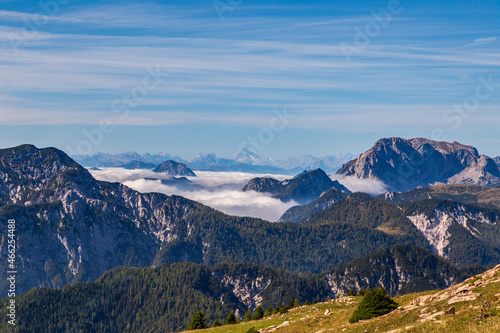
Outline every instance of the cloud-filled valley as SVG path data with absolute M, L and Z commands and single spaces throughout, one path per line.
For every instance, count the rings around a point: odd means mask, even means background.
M 261 175 L 238 172 L 214 172 L 196 171 L 197 177 L 187 177 L 190 181 L 189 185 L 177 184 L 163 185 L 162 181 L 172 180 L 172 177 L 164 173 L 157 173 L 150 170 L 139 169 L 135 170 L 128 170 L 121 168 L 102 168 L 98 170 L 89 170 L 96 179 L 106 181 L 122 183 L 140 192 L 157 192 L 169 195 L 179 195 L 206 205 L 232 215 L 256 217 L 275 222 L 289 208 L 298 204 L 293 201 L 285 203 L 266 194 L 253 191 L 245 192 L 241 191 L 245 184 L 254 177 L 267 176 L 282 180 L 291 177 L 283 175 Z
M 121 183 L 143 193 L 150 192 L 157 192 L 169 195 L 179 195 L 206 205 L 231 215 L 257 217 L 273 222 L 277 221 L 284 212 L 291 207 L 299 204 L 294 201 L 284 202 L 273 197 L 269 194 L 252 191 L 243 192 L 242 188 L 254 177 L 269 177 L 281 180 L 291 178 L 291 176 L 271 174 L 255 174 L 239 172 L 220 172 L 196 171 L 197 177 L 186 177 L 186 179 L 177 179 L 165 173 L 158 173 L 144 169 L 129 170 L 122 168 L 102 168 L 98 169 L 89 169 L 93 176 L 99 180 Z M 329 175 L 333 180 L 337 180 L 353 192 L 363 192 L 374 195 L 386 192 L 388 187 L 382 182 L 377 180 L 359 179 L 355 177 L 345 177 L 337 175 Z

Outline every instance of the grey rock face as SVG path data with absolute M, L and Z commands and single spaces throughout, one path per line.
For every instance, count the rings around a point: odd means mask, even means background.
M 500 227 L 498 223 L 500 219 L 500 212 L 496 209 L 485 208 L 446 200 L 433 200 L 424 200 L 403 205 L 404 213 L 428 240 L 433 250 L 444 258 L 459 266 L 465 266 L 471 263 L 486 265 L 496 264 L 500 258 Z
M 356 291 L 377 288 L 385 288 L 390 296 L 394 296 L 398 294 L 402 294 L 427 290 L 446 288 L 464 280 L 466 276 L 448 262 L 427 250 L 406 245 L 395 245 L 354 260 L 339 267 L 326 274 L 327 280 L 334 295 L 345 295 L 352 287 Z
M 358 178 L 383 180 L 389 187 L 391 191 L 403 192 L 419 186 L 428 186 L 436 183 L 453 184 L 472 184 L 488 186 L 500 183 L 500 170 L 492 159 L 484 155 L 479 155 L 475 148 L 455 142 L 451 143 L 434 141 L 421 138 L 407 140 L 400 138 L 386 138 L 377 141 L 371 149 L 362 154 L 356 159 L 346 164 L 336 173 L 347 176 L 354 176 Z
M 493 158 L 494 161 L 497 165 L 498 166 L 500 167 L 500 156 L 496 156 L 498 157 Z

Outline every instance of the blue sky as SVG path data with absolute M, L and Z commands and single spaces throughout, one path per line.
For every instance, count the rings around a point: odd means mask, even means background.
M 0 140 L 2 148 L 24 143 L 57 147 L 71 153 L 120 152 L 134 150 L 141 153 L 166 151 L 190 160 L 202 151 L 228 157 L 247 145 L 262 156 L 273 155 L 280 157 L 303 154 L 326 155 L 344 152 L 358 153 L 370 148 L 378 138 L 391 136 L 418 137 L 456 141 L 476 146 L 482 154 L 500 155 L 498 128 L 500 121 L 500 1 L 494 1 L 286 1 L 223 0 L 219 1 L 80 1 L 62 0 L 18 1 L 0 1 Z M 283 122 L 275 115 L 284 112 L 290 116 Z

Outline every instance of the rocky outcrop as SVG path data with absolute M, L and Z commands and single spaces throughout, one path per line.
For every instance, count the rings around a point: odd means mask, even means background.
M 500 257 L 500 241 L 496 238 L 500 233 L 500 213 L 495 209 L 484 208 L 456 202 L 441 200 L 425 200 L 403 206 L 408 219 L 419 229 L 429 242 L 433 250 L 441 256 L 460 266 L 464 266 L 471 261 L 480 264 L 494 264 Z
M 270 193 L 274 197 L 284 201 L 288 201 L 293 200 L 301 204 L 306 204 L 316 199 L 324 192 L 332 188 L 334 188 L 345 191 L 345 194 L 349 192 L 346 188 L 337 181 L 332 181 L 322 169 L 315 169 L 317 170 L 305 171 L 291 179 L 280 181 L 272 178 L 262 177 L 252 179 L 243 189 L 243 191 L 253 191 Z
M 429 251 L 421 248 L 404 245 L 396 245 L 354 260 L 327 273 L 326 277 L 333 293 L 337 295 L 345 295 L 352 287 L 356 292 L 362 289 L 385 288 L 390 295 L 404 294 L 414 292 L 445 288 L 462 281 L 467 277 L 448 262 Z
M 152 171 L 159 173 L 166 173 L 173 176 L 185 176 L 196 177 L 195 173 L 184 164 L 182 163 L 178 163 L 174 161 L 170 160 L 169 160 L 162 163 Z
M 473 184 L 487 186 L 500 184 L 500 170 L 492 159 L 484 155 L 480 155 L 474 147 L 463 145 L 457 142 L 450 143 L 434 141 L 422 138 L 408 140 L 400 138 L 386 138 L 377 141 L 371 149 L 362 154 L 356 159 L 345 164 L 337 173 L 346 176 L 353 176 L 359 178 L 381 180 L 390 187 L 391 191 L 400 192 L 410 190 L 419 186 L 427 186 L 438 183 L 449 184 Z

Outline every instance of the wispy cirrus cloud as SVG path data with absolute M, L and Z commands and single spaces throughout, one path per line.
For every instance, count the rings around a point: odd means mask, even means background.
M 486 38 L 480 38 L 473 41 L 475 42 L 462 46 L 465 47 L 476 46 L 488 44 L 496 42 L 498 38 L 496 37 L 488 37 Z
M 64 7 L 44 25 L 36 36 L 20 47 L 17 54 L 10 49 L 9 34 L 22 32 L 24 21 L 36 18 L 40 9 L 36 7 L 28 13 L 22 8 L 0 11 L 0 63 L 2 98 L 0 125 L 67 124 L 91 125 L 113 116 L 109 105 L 142 81 L 146 66 L 158 66 L 170 74 L 167 80 L 150 94 L 126 119 L 116 119 L 114 125 L 133 126 L 266 126 L 272 107 L 285 105 L 300 119 L 289 128 L 323 129 L 358 132 L 411 127 L 409 121 L 426 129 L 442 115 L 444 109 L 468 93 L 480 74 L 497 72 L 500 62 L 496 37 L 500 32 L 498 26 L 487 20 L 470 17 L 458 23 L 451 13 L 446 21 L 422 13 L 412 14 L 410 5 L 351 63 L 346 62 L 339 44 L 353 40 L 356 27 L 362 27 L 377 7 L 332 9 L 322 14 L 323 5 L 309 6 L 264 7 L 249 3 L 235 11 L 232 17 L 221 23 L 212 7 L 205 5 L 175 6 L 152 2 L 135 3 L 131 1 L 121 4 L 70 4 Z M 481 106 L 482 116 L 493 116 L 497 100 L 493 98 Z

